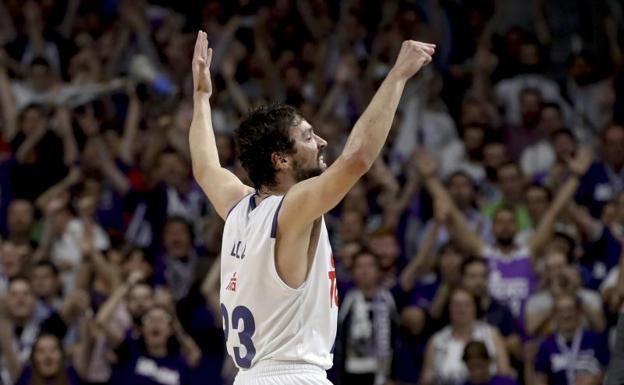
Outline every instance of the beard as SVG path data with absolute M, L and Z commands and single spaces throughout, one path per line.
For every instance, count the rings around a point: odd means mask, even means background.
M 502 246 L 507 247 L 512 245 L 514 241 L 514 237 L 512 236 L 502 236 L 497 238 L 497 243 Z
M 324 170 L 320 163 L 320 158 L 322 155 L 321 153 L 317 158 L 317 163 L 316 167 L 305 167 L 301 166 L 299 162 L 295 160 L 294 165 L 294 172 L 295 180 L 298 182 L 321 175 Z

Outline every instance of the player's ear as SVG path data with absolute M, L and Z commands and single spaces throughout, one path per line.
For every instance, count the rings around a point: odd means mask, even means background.
M 276 170 L 281 170 L 287 168 L 288 164 L 288 158 L 282 153 L 274 152 L 271 154 L 271 158 L 273 166 Z

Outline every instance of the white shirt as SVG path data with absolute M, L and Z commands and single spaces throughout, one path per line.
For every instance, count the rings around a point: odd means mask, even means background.
M 279 195 L 267 197 L 256 207 L 253 194 L 247 196 L 233 208 L 226 219 L 224 230 L 221 257 L 221 283 L 220 290 L 221 308 L 228 352 L 239 369 L 249 369 L 261 361 L 268 360 L 308 363 L 327 369 L 332 366 L 333 356 L 332 352 L 336 334 L 338 307 L 334 264 L 327 230 L 323 218 L 315 255 L 306 280 L 299 288 L 290 288 L 278 275 L 275 264 L 275 248 L 277 229 L 277 218 L 282 199 Z M 301 255 L 301 262 L 305 263 L 307 255 Z

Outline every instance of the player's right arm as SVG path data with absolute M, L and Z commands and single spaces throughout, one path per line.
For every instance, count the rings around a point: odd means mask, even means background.
M 434 45 L 413 41 L 404 41 L 395 64 L 375 94 L 369 105 L 356 123 L 341 154 L 333 164 L 321 175 L 298 183 L 290 189 L 284 199 L 278 220 L 280 228 L 288 228 L 290 232 L 304 231 L 315 220 L 336 206 L 361 176 L 368 171 L 379 154 L 386 140 L 400 99 L 407 81 L 425 65 L 430 62 L 435 49 Z
M 192 65 L 194 93 L 194 105 L 193 116 L 189 132 L 189 140 L 193 173 L 197 181 L 221 218 L 225 219 L 230 209 L 247 194 L 253 191 L 251 187 L 244 185 L 232 172 L 220 166 L 211 116 L 211 108 L 209 100 L 212 92 L 212 87 L 209 68 L 213 49 L 209 49 L 206 33 L 200 30 L 196 42 Z

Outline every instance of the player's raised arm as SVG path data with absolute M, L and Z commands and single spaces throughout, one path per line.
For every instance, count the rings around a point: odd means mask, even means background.
M 196 41 L 192 64 L 194 95 L 194 107 L 192 120 L 189 133 L 189 139 L 193 173 L 197 181 L 220 216 L 225 219 L 230 209 L 245 195 L 253 191 L 251 187 L 245 185 L 232 173 L 220 165 L 213 128 L 211 116 L 211 108 L 209 100 L 212 92 L 212 86 L 209 69 L 212 55 L 212 49 L 208 48 L 208 42 L 206 33 L 200 30 Z
M 293 230 L 302 229 L 338 204 L 359 178 L 368 171 L 379 154 L 386 140 L 400 99 L 407 81 L 412 77 L 425 65 L 430 62 L 435 49 L 434 45 L 413 41 L 404 41 L 395 64 L 377 91 L 366 109 L 355 125 L 340 156 L 326 171 L 319 176 L 305 180 L 293 186 L 285 196 L 279 216 L 279 226 Z

